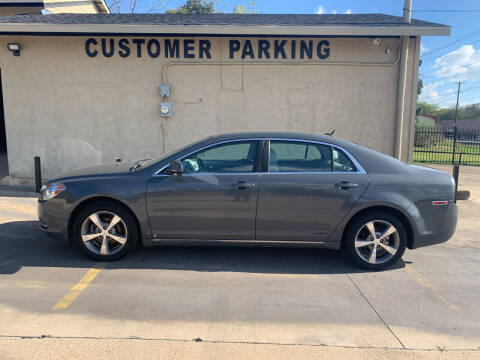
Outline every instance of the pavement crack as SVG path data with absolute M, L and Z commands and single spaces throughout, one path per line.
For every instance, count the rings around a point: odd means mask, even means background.
M 317 347 L 325 347 L 349 349 L 363 349 L 386 350 L 422 351 L 440 352 L 439 348 L 405 348 L 402 343 L 402 347 L 372 346 L 337 345 L 331 344 L 286 343 L 268 342 L 244 341 L 212 340 L 207 340 L 199 338 L 190 339 L 160 338 L 139 337 L 135 336 L 123 337 L 107 337 L 85 336 L 72 336 L 40 335 L 10 335 L 0 334 L 0 338 L 33 340 L 37 339 L 42 340 L 52 339 L 79 340 L 122 340 L 153 341 L 176 342 L 182 342 L 186 343 L 191 342 L 198 342 L 214 344 L 233 344 L 256 345 L 292 346 Z M 477 348 L 453 348 L 443 349 L 444 351 L 455 352 L 471 351 L 476 352 L 480 350 Z
M 390 332 L 395 338 L 399 343 L 403 349 L 407 349 L 403 343 L 386 322 L 375 308 L 367 298 L 360 288 L 358 286 L 353 280 L 348 273 L 345 273 L 348 278 L 350 281 L 355 287 L 359 293 L 370 307 L 375 313 L 384 325 Z

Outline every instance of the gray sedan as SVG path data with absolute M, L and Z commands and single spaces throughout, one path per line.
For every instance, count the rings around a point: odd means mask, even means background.
M 119 163 L 85 169 L 48 182 L 43 186 L 38 203 L 38 213 L 42 229 L 77 245 L 89 257 L 100 261 L 116 260 L 128 254 L 140 243 L 146 246 L 174 244 L 242 244 L 266 246 L 305 246 L 344 249 L 357 265 L 370 269 L 383 269 L 399 260 L 407 247 L 413 249 L 447 241 L 454 233 L 457 220 L 457 209 L 454 201 L 454 180 L 448 173 L 407 164 L 363 146 L 331 137 L 310 134 L 261 132 L 230 134 L 207 138 L 155 160 L 142 160 L 133 165 Z

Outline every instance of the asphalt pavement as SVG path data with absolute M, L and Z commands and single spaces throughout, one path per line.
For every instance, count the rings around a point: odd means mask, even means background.
M 457 231 L 453 239 L 444 244 L 405 252 L 403 261 L 393 268 L 382 272 L 368 272 L 354 267 L 342 252 L 317 249 L 250 248 L 230 247 L 172 247 L 140 248 L 128 258 L 112 263 L 98 263 L 87 259 L 74 247 L 49 238 L 39 228 L 36 219 L 36 199 L 33 194 L 0 190 L 0 359 L 91 358 L 186 358 L 190 359 L 247 358 L 277 359 L 368 358 L 480 358 L 480 239 L 477 227 L 480 208 L 477 186 L 473 184 L 471 200 L 459 202 L 460 217 Z

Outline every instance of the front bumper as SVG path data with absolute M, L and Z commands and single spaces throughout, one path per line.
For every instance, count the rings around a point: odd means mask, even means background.
M 47 201 L 41 200 L 39 198 L 37 205 L 37 212 L 40 224 L 40 228 L 48 235 L 54 238 L 63 240 L 68 242 L 68 235 L 66 223 L 64 215 L 62 212 L 63 206 L 62 202 L 54 198 Z
M 423 215 L 419 230 L 412 248 L 416 248 L 443 243 L 449 240 L 455 232 L 457 223 L 458 211 L 456 204 L 450 200 L 447 206 L 441 206 L 432 208 L 432 203 L 430 201 L 419 205 L 420 210 Z

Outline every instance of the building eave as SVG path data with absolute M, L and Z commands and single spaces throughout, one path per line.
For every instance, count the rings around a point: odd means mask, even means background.
M 36 23 L 0 23 L 0 34 L 33 35 L 54 35 L 58 34 L 83 35 L 110 34 L 126 35 L 147 34 L 175 35 L 182 34 L 188 35 L 221 36 L 229 35 L 234 36 L 248 35 L 253 36 L 329 36 L 445 36 L 450 36 L 451 27 L 446 26 L 415 26 L 409 25 L 391 26 L 265 26 L 194 25 L 178 26 L 180 25 L 106 24 L 58 24 Z

